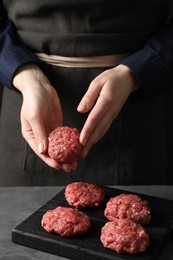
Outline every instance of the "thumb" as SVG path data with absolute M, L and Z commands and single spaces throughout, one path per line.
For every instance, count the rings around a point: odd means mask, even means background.
M 32 122 L 32 128 L 35 140 L 36 146 L 37 144 L 37 149 L 40 154 L 45 153 L 47 151 L 48 143 L 47 132 L 45 127 L 44 126 L 43 122 L 36 120 L 38 121 Z

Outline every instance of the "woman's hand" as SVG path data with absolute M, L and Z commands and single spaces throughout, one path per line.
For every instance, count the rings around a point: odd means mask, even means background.
M 47 164 L 51 167 L 58 169 L 61 168 L 68 172 L 72 169 L 77 167 L 77 162 L 71 165 L 67 164 L 62 165 L 57 162 L 49 157 L 47 153 L 48 145 L 48 135 L 51 130 L 58 126 L 61 126 L 63 123 L 62 111 L 60 102 L 56 91 L 51 85 L 48 79 L 43 73 L 38 66 L 34 65 L 25 65 L 18 71 L 13 80 L 13 85 L 22 93 L 23 97 L 23 103 L 21 111 L 21 120 L 22 132 L 23 136 L 26 140 L 35 153 Z
M 128 67 L 120 65 L 116 67 L 105 71 L 94 79 L 91 83 L 87 91 L 79 104 L 78 108 L 77 108 L 79 112 L 84 113 L 90 111 L 89 115 L 84 125 L 80 135 L 80 142 L 84 145 L 83 156 L 84 158 L 88 152 L 95 143 L 103 137 L 109 128 L 112 122 L 117 116 L 130 94 L 130 93 L 139 88 L 138 83 L 135 77 Z

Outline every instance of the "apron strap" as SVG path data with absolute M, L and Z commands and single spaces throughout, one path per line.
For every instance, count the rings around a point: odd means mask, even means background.
M 124 53 L 125 54 L 107 55 L 100 56 L 84 57 L 67 57 L 55 55 L 50 55 L 43 53 L 36 53 L 36 56 L 41 60 L 51 65 L 60 67 L 81 68 L 88 68 L 105 67 L 109 67 L 116 66 L 119 61 L 124 58 L 128 56 L 130 54 Z

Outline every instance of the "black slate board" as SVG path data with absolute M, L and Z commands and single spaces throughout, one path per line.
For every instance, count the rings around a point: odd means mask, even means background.
M 41 219 L 44 213 L 49 209 L 53 209 L 58 206 L 69 206 L 64 197 L 64 189 L 39 209 L 20 224 L 12 230 L 12 241 L 15 243 L 53 254 L 68 258 L 68 259 L 81 260 L 114 260 L 118 259 L 131 260 L 151 260 L 158 259 L 158 257 L 165 244 L 172 234 L 173 226 L 173 201 L 140 194 L 138 193 L 142 199 L 148 200 L 152 211 L 152 220 L 147 229 L 150 235 L 151 242 L 146 252 L 134 255 L 119 254 L 109 249 L 104 248 L 100 240 L 100 231 L 102 227 L 107 221 L 103 214 L 106 204 L 110 197 L 113 197 L 121 193 L 134 193 L 106 187 L 103 187 L 106 193 L 106 199 L 103 204 L 96 208 L 88 208 L 81 210 L 89 216 L 93 227 L 84 235 L 78 237 L 68 238 L 64 238 L 56 234 L 49 234 L 40 226 Z

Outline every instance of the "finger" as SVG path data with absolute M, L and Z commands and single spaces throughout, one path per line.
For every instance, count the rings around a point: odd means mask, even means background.
M 41 154 L 46 152 L 47 150 L 48 144 L 47 131 L 45 127 L 43 122 L 37 118 L 35 118 L 30 121 L 31 129 L 32 129 L 35 140 L 37 147 L 38 152 Z
M 77 161 L 74 161 L 71 165 L 72 170 L 76 170 L 78 166 L 78 165 Z
M 70 164 L 62 164 L 61 168 L 66 172 L 69 173 L 67 172 L 71 172 L 72 168 Z
M 62 164 L 62 169 L 67 172 L 70 172 L 72 170 L 76 170 L 78 166 L 78 165 L 77 161 L 75 161 L 70 164 Z
M 28 122 L 23 118 L 22 119 L 22 134 L 24 138 L 27 142 L 31 148 L 35 153 L 36 154 L 48 165 L 53 168 L 57 169 L 61 168 L 61 165 L 57 162 L 49 157 L 46 153 L 44 154 L 40 154 L 38 150 L 38 146 L 31 128 Z
M 61 168 L 61 164 L 51 158 L 46 154 L 48 153 L 42 154 L 39 153 L 37 148 L 37 144 L 34 138 L 28 138 L 30 139 L 26 139 L 26 140 L 31 148 L 40 159 L 41 159 L 49 166 L 56 169 L 60 169 Z
M 25 138 L 28 143 L 33 151 L 37 154 L 37 156 L 41 159 L 49 166 L 56 169 L 62 169 L 67 172 L 70 172 L 72 170 L 72 166 L 69 164 L 62 164 L 53 159 L 49 157 L 47 153 L 41 154 L 39 153 L 37 148 L 37 144 L 35 140 L 36 139 L 32 137 L 32 133 L 31 135 L 30 133 L 30 138 L 27 138 L 28 135 L 29 137 L 29 133 L 26 137 L 25 135 L 26 138 Z M 73 165 L 74 169 L 76 167 L 75 164 Z
M 102 121 L 103 118 L 105 114 L 109 109 L 109 107 L 108 100 L 103 97 L 100 95 L 94 107 L 91 111 L 88 117 L 80 134 L 80 141 L 82 145 L 84 145 L 86 144 L 88 139 L 92 133 L 95 128 L 96 128 L 100 121 Z
M 80 102 L 77 108 L 78 112 L 83 113 L 88 112 L 94 105 L 98 97 L 101 90 L 102 86 L 101 82 L 100 82 L 96 79 L 92 81 L 87 91 Z
M 93 130 L 91 134 L 86 143 L 82 153 L 82 157 L 85 157 L 88 153 L 92 146 L 99 140 L 103 137 L 108 130 L 110 126 L 111 125 L 113 120 L 116 118 L 124 103 L 124 101 L 121 102 L 121 103 L 115 106 L 109 106 L 110 110 L 109 108 L 97 125 Z
M 112 122 L 112 117 L 110 115 L 110 111 L 108 111 L 100 122 L 97 126 L 93 131 L 88 140 L 82 152 L 82 157 L 86 157 L 88 153 L 94 144 L 100 140 L 106 133 L 110 127 L 110 126 Z
M 58 169 L 56 170 L 61 169 L 61 164 L 56 161 L 52 159 L 46 154 L 38 154 L 37 152 L 37 154 L 40 158 L 41 159 L 49 166 L 52 168 L 56 169 Z

